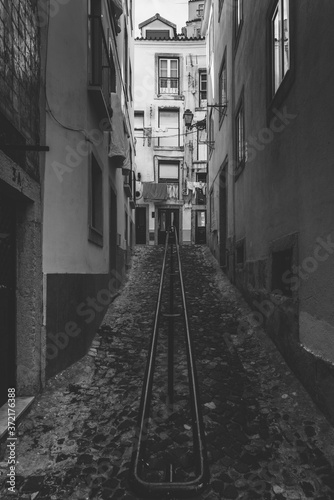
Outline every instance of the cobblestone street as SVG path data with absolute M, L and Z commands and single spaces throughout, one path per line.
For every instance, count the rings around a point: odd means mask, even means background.
M 272 343 L 260 329 L 238 330 L 239 323 L 250 311 L 238 292 L 228 281 L 205 246 L 182 246 L 181 253 L 190 324 L 194 344 L 210 472 L 210 484 L 199 498 L 208 500 L 231 499 L 265 499 L 288 500 L 307 499 L 334 500 L 334 431 L 287 366 Z M 1 446 L 0 467 L 2 483 L 0 497 L 37 500 L 137 499 L 129 484 L 129 470 L 147 354 L 153 322 L 164 247 L 144 247 L 135 248 L 131 269 L 121 293 L 111 305 L 88 355 L 79 362 L 49 381 L 43 394 L 36 398 L 31 410 L 18 428 L 17 455 L 17 494 L 8 494 L 5 482 L 7 472 L 6 441 Z M 156 409 L 152 417 L 150 438 L 147 448 L 151 453 L 147 475 L 161 480 L 166 456 L 174 463 L 175 474 L 181 479 L 192 475 L 191 423 L 187 408 L 186 360 L 177 357 L 175 397 L 179 414 L 170 433 L 163 423 L 167 379 L 164 332 L 162 327 L 154 388 Z M 177 346 L 181 356 L 182 341 L 178 339 Z

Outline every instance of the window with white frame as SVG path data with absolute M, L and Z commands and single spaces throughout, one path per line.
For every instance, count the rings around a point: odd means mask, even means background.
M 159 58 L 159 77 L 158 88 L 159 94 L 179 94 L 179 62 L 178 58 Z
M 271 22 L 272 24 L 271 33 L 272 55 L 272 95 L 275 95 L 290 67 L 290 0 L 278 0 L 273 15 Z
M 158 174 L 159 178 L 159 183 L 178 184 L 179 180 L 179 163 L 178 161 L 174 162 L 170 161 L 160 160 L 158 164 L 158 168 L 159 170 Z
M 204 3 L 198 5 L 197 14 L 198 18 L 203 18 L 204 14 Z
M 200 96 L 199 103 L 200 107 L 204 107 L 206 106 L 207 96 L 207 72 L 204 70 L 200 70 L 199 75 L 199 90 Z
M 207 159 L 207 135 L 206 130 L 197 130 L 197 161 L 206 161 Z
M 134 114 L 134 129 L 139 131 L 143 131 L 144 127 L 144 111 L 135 111 Z
M 163 147 L 180 147 L 180 116 L 179 109 L 161 108 L 159 110 L 159 135 L 158 146 Z

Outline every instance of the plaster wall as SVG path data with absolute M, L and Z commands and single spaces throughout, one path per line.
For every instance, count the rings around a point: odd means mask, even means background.
M 255 30 L 256 22 L 265 24 L 269 2 L 258 3 L 251 7 L 246 3 L 244 7 L 245 23 L 236 56 L 236 100 L 243 91 L 245 98 L 245 127 L 248 144 L 255 137 L 262 150 L 254 148 L 248 151 L 249 158 L 244 171 L 236 183 L 236 237 L 246 237 L 247 260 L 257 260 L 268 255 L 270 242 L 289 234 L 298 232 L 298 264 L 304 269 L 303 278 L 294 277 L 298 289 L 300 328 L 300 341 L 307 348 L 334 363 L 334 314 L 332 306 L 332 286 L 330 278 L 334 270 L 333 248 L 323 248 L 318 259 L 316 250 L 319 245 L 319 238 L 326 242 L 331 240 L 333 233 L 333 213 L 329 208 L 333 203 L 332 185 L 334 180 L 332 161 L 334 150 L 334 125 L 328 104 L 334 79 L 334 70 L 328 59 L 328 54 L 324 47 L 333 42 L 333 34 L 330 23 L 324 23 L 321 14 L 313 3 L 295 4 L 295 15 L 298 24 L 292 49 L 295 53 L 295 79 L 283 102 L 275 109 L 276 117 L 274 123 L 282 125 L 280 131 L 268 133 L 268 127 L 273 127 L 273 121 L 268 122 L 266 100 L 266 45 L 265 30 Z M 333 3 L 326 2 L 326 13 L 334 12 Z M 319 38 L 320 44 L 311 42 Z M 269 143 L 263 145 L 263 138 Z
M 213 49 L 212 54 L 206 54 L 209 62 L 208 71 L 208 103 L 214 103 L 219 104 L 219 76 L 224 60 L 227 68 L 227 108 L 220 119 L 220 108 L 208 108 L 208 127 L 211 118 L 213 122 L 213 145 L 208 147 L 209 170 L 208 181 L 208 209 L 210 205 L 210 191 L 214 200 L 212 201 L 213 210 L 210 211 L 208 219 L 208 243 L 212 252 L 219 261 L 220 259 L 222 237 L 220 225 L 220 218 L 224 216 L 220 211 L 220 188 L 226 186 L 227 192 L 227 238 L 231 241 L 235 241 L 233 200 L 234 194 L 234 150 L 233 146 L 234 102 L 234 88 L 233 69 L 234 59 L 233 48 L 231 43 L 233 28 L 233 17 L 229 2 L 223 4 L 223 12 L 219 19 L 218 2 L 208 2 L 206 9 L 211 28 L 211 35 L 207 34 L 207 50 L 210 50 L 208 39 L 212 38 Z M 222 186 L 221 174 L 224 167 L 227 173 Z M 228 250 L 232 253 L 232 246 L 228 245 Z
M 137 130 L 135 134 L 137 138 L 137 154 L 136 158 L 137 170 L 141 175 L 141 182 L 158 182 L 157 169 L 158 159 L 175 159 L 180 161 L 180 177 L 179 188 L 181 195 L 178 203 L 182 211 L 183 241 L 191 242 L 191 210 L 184 210 L 182 198 L 182 191 L 186 177 L 190 179 L 193 160 L 197 160 L 197 137 L 196 130 L 186 133 L 183 120 L 183 114 L 186 109 L 191 109 L 194 114 L 194 123 L 205 118 L 205 109 L 199 107 L 199 69 L 205 69 L 206 65 L 205 40 L 195 41 L 161 41 L 135 40 L 135 86 L 134 95 L 136 111 L 144 112 L 144 130 Z M 180 95 L 158 95 L 158 58 L 161 54 L 179 58 L 180 64 Z M 179 109 L 180 127 L 180 147 L 168 147 L 160 146 L 156 137 L 171 135 L 170 131 L 159 128 L 159 108 L 168 108 Z M 155 221 L 150 214 L 149 219 L 150 231 L 154 231 Z M 175 200 L 168 200 L 166 205 L 175 205 Z M 146 203 L 142 198 L 137 204 Z M 150 208 L 150 212 L 155 210 Z
M 215 47 L 227 45 L 228 63 L 228 110 L 210 160 L 209 171 L 210 187 L 218 172 L 220 161 L 228 155 L 230 174 L 228 227 L 231 249 L 235 257 L 236 242 L 245 241 L 244 263 L 235 264 L 231 275 L 255 309 L 259 323 L 264 326 L 292 367 L 308 388 L 315 399 L 330 418 L 334 419 L 334 401 L 332 389 L 334 382 L 334 323 L 332 302 L 333 288 L 331 277 L 334 271 L 333 224 L 333 180 L 334 127 L 330 105 L 334 78 L 334 71 L 327 48 L 332 45 L 334 37 L 330 20 L 334 13 L 334 4 L 328 0 L 324 2 L 320 11 L 315 2 L 291 2 L 291 73 L 272 102 L 270 98 L 268 84 L 268 44 L 269 10 L 275 2 L 261 0 L 252 2 L 243 2 L 243 23 L 237 40 L 232 30 L 233 20 L 231 11 L 223 6 L 222 18 L 214 33 Z M 293 248 L 293 271 L 288 277 L 292 286 L 292 297 L 283 297 L 278 305 L 272 291 L 273 252 Z M 244 101 L 245 135 L 247 150 L 245 167 L 238 177 L 234 175 L 235 167 L 235 134 L 234 119 L 242 96 Z M 219 249 L 219 239 L 210 234 L 210 247 L 216 256 Z M 214 90 L 218 84 L 209 82 L 210 101 L 215 101 Z M 220 218 L 219 209 L 215 206 L 213 219 Z M 208 3 L 206 10 L 206 25 L 210 19 Z M 212 2 L 214 16 L 217 20 L 217 6 Z M 215 136 L 220 125 L 215 121 Z M 217 69 L 217 61 L 212 57 L 212 63 Z

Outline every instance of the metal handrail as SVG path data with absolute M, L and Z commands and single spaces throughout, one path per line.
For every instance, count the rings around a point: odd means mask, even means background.
M 178 262 L 178 270 L 180 279 L 187 350 L 187 356 L 191 405 L 194 448 L 196 455 L 196 469 L 197 477 L 187 482 L 172 482 L 172 470 L 169 477 L 169 482 L 151 482 L 143 480 L 140 476 L 140 462 L 143 449 L 143 443 L 147 434 L 147 428 L 146 424 L 148 420 L 151 401 L 154 371 L 157 346 L 159 323 L 161 311 L 162 294 L 169 240 L 171 234 L 167 231 L 166 241 L 156 308 L 153 330 L 146 369 L 140 405 L 137 441 L 133 450 L 131 468 L 131 482 L 134 490 L 145 498 L 152 498 L 157 496 L 166 495 L 183 498 L 199 494 L 206 486 L 209 480 L 209 471 L 207 463 L 204 427 L 200 406 L 198 385 L 193 350 L 190 333 L 182 271 L 178 238 L 176 228 L 173 228 Z M 170 372 L 168 379 L 174 378 Z M 173 242 L 171 237 L 171 253 Z

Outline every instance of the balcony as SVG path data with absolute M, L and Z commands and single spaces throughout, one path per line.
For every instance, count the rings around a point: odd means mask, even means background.
M 110 99 L 110 93 L 115 92 L 116 84 L 116 74 L 115 67 L 111 52 L 109 52 L 107 41 L 104 33 L 101 16 L 89 16 L 90 59 L 89 62 L 89 84 L 88 88 L 98 112 L 101 118 L 111 118 Z
M 175 95 L 179 95 L 179 78 L 178 78 L 159 77 L 159 94 Z

